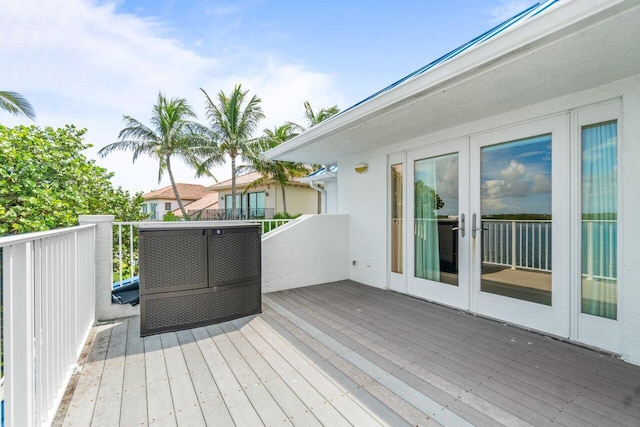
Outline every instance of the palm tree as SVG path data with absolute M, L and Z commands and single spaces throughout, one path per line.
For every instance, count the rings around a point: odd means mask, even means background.
M 326 108 L 322 107 L 318 112 L 314 111 L 309 101 L 304 101 L 304 107 L 305 111 L 304 115 L 308 128 L 292 122 L 290 123 L 295 131 L 302 132 L 332 117 L 340 112 L 340 108 L 336 105 Z M 317 213 L 320 214 L 322 207 L 322 194 L 318 191 L 317 200 Z M 322 167 L 320 164 L 311 166 L 315 169 Z
M 327 108 L 323 107 L 317 112 L 314 111 L 309 101 L 305 101 L 303 105 L 305 110 L 304 116 L 307 123 L 307 127 L 291 122 L 293 129 L 299 131 L 305 131 L 309 128 L 313 127 L 321 122 L 326 120 L 337 114 L 340 110 L 338 106 L 336 105 Z
M 255 141 L 253 146 L 250 160 L 253 165 L 247 166 L 241 166 L 240 169 L 248 169 L 260 172 L 261 176 L 248 185 L 247 190 L 254 188 L 263 184 L 270 180 L 274 180 L 278 182 L 282 191 L 283 207 L 284 213 L 287 214 L 286 197 L 285 187 L 293 178 L 305 176 L 309 173 L 308 167 L 299 163 L 280 161 L 275 161 L 264 158 L 263 153 L 294 137 L 295 135 L 292 124 L 288 123 L 272 129 L 265 129 L 262 137 Z
M 231 159 L 232 199 L 232 217 L 236 216 L 236 179 L 237 171 L 236 160 L 239 155 L 245 162 L 251 155 L 252 135 L 256 129 L 259 121 L 265 116 L 260 105 L 261 99 L 254 95 L 248 100 L 248 90 L 243 90 L 240 84 L 237 84 L 229 97 L 221 90 L 217 96 L 217 104 L 212 100 L 205 90 L 201 88 L 206 98 L 206 115 L 210 122 L 212 132 L 216 135 L 216 143 L 210 147 L 209 154 L 199 168 L 200 173 L 206 171 L 212 166 L 221 163 L 224 155 L 228 155 Z
M 208 128 L 188 119 L 197 118 L 185 98 L 172 98 L 168 100 L 162 92 L 159 92 L 157 102 L 152 109 L 151 127 L 147 126 L 130 116 L 122 116 L 126 127 L 121 130 L 118 137 L 119 141 L 107 145 L 98 152 L 99 156 L 104 157 L 114 151 L 132 151 L 134 163 L 141 154 L 146 154 L 158 160 L 158 181 L 159 183 L 165 171 L 168 173 L 175 196 L 184 219 L 189 219 L 177 189 L 172 169 L 171 162 L 172 157 L 177 157 L 194 166 L 197 164 L 196 153 L 197 147 L 203 145 L 209 136 Z
M 21 95 L 19 93 L 8 91 L 0 91 L 0 109 L 3 109 L 14 115 L 22 114 L 31 119 L 31 120 L 35 120 L 36 115 L 34 110 L 30 103 Z

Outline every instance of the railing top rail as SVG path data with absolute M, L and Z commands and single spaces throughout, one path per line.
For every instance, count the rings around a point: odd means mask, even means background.
M 87 224 L 71 227 L 60 228 L 52 230 L 38 232 L 26 233 L 14 235 L 9 235 L 0 237 L 0 247 L 9 246 L 26 242 L 61 235 L 68 234 L 86 229 L 95 228 L 96 224 Z
M 195 226 L 200 227 L 209 225 L 214 226 L 218 225 L 249 224 L 253 224 L 266 222 L 285 221 L 290 221 L 290 219 L 250 219 L 248 220 L 210 220 L 200 221 L 202 220 L 194 221 L 149 221 L 127 222 L 113 222 L 113 226 L 121 225 L 126 226 L 131 225 L 136 226 L 153 227 L 162 224 L 176 225 L 178 227 L 191 227 Z
M 551 223 L 552 221 L 551 219 L 547 220 L 523 220 L 501 219 L 482 219 L 483 222 L 492 222 L 513 223 Z
M 488 222 L 517 223 L 551 223 L 552 221 L 551 219 L 547 220 L 522 220 L 500 219 L 483 219 L 482 222 Z M 617 223 L 617 220 L 613 219 L 605 219 L 607 220 L 599 219 L 583 219 L 582 222 L 603 223 Z

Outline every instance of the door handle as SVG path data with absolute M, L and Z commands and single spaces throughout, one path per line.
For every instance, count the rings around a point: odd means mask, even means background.
M 476 231 L 480 231 L 487 230 L 489 229 L 486 227 L 476 227 L 477 216 L 476 213 L 474 213 L 472 219 L 472 238 L 476 239 Z
M 453 231 L 459 230 L 460 232 L 461 237 L 465 237 L 465 215 L 466 214 L 462 213 L 459 225 L 452 228 L 452 232 Z

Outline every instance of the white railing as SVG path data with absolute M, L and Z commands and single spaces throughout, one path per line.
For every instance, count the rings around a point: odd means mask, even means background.
M 114 236 L 117 236 L 117 243 L 114 242 L 114 267 L 116 270 L 114 276 L 114 289 L 123 284 L 133 281 L 139 272 L 138 267 L 137 228 L 142 224 L 149 226 L 156 224 L 167 224 L 164 222 L 156 222 L 145 221 L 141 222 L 114 222 Z M 235 223 L 261 224 L 262 233 L 264 235 L 277 228 L 285 225 L 293 219 L 262 219 L 260 220 L 244 220 L 232 221 Z M 189 226 L 195 224 L 199 226 L 203 226 L 230 223 L 230 221 L 183 221 L 172 223 L 178 226 Z
M 611 280 L 617 277 L 617 220 L 582 220 L 583 249 L 584 248 L 582 276 L 588 280 Z
M 543 271 L 550 271 L 552 266 L 551 259 L 551 220 L 481 220 L 485 229 L 483 233 L 482 251 L 484 263 L 509 266 L 514 269 L 520 268 Z
M 95 319 L 95 224 L 69 228 L 0 238 L 3 263 L 3 318 L 5 421 L 8 426 L 50 425 L 70 379 L 76 368 L 77 361 Z
M 514 269 L 520 268 L 543 271 L 552 271 L 552 226 L 550 220 L 541 220 L 537 221 L 527 220 L 483 220 L 483 262 L 491 264 L 509 266 Z M 583 275 L 588 278 L 613 279 L 617 274 L 616 248 L 617 244 L 617 222 L 613 220 L 582 220 L 584 245 L 586 249 L 583 255 Z

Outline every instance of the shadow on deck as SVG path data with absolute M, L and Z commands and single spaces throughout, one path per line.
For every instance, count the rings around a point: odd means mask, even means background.
M 139 317 L 96 326 L 93 344 L 65 407 L 61 407 L 54 424 L 61 425 L 319 425 L 581 425 L 640 425 L 640 368 L 604 354 L 406 296 L 348 281 L 265 294 L 262 314 L 209 327 L 139 338 Z

